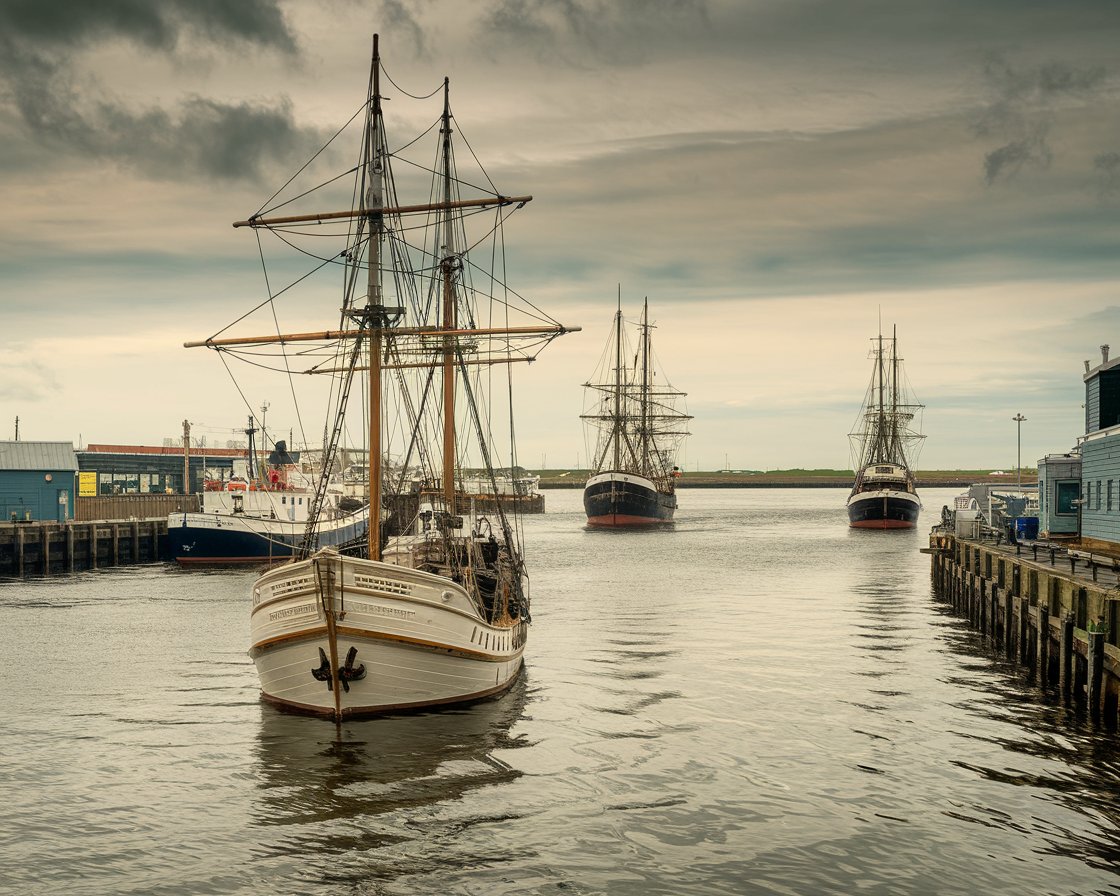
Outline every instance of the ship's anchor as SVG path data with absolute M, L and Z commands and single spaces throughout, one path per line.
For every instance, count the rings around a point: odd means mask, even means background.
M 311 673 L 316 680 L 325 681 L 328 685 L 328 690 L 333 690 L 333 678 L 330 663 L 323 649 L 320 646 L 319 651 L 321 662 L 319 667 L 311 670 Z
M 366 672 L 365 664 L 354 665 L 357 654 L 356 648 L 352 646 L 348 652 L 344 664 L 339 670 L 339 679 L 345 692 L 350 692 L 350 682 L 364 679 Z M 333 690 L 333 679 L 330 662 L 321 646 L 319 652 L 321 662 L 318 668 L 312 669 L 311 673 L 316 680 L 325 681 L 328 685 L 328 690 Z
M 339 672 L 339 676 L 344 692 L 350 692 L 349 682 L 363 679 L 367 673 L 364 664 L 359 664 L 355 669 L 354 664 L 357 653 L 356 647 L 351 646 L 347 654 L 345 662 Z

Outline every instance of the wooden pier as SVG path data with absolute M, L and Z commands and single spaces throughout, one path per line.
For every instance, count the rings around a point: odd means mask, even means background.
M 22 520 L 0 521 L 0 578 L 17 578 L 60 575 L 108 567 L 163 561 L 168 514 L 175 512 L 193 512 L 200 508 L 198 495 L 150 495 L 79 497 L 76 503 L 76 519 L 63 522 Z
M 52 576 L 108 567 L 160 561 L 167 532 L 167 522 L 165 518 L 118 521 L 0 523 L 0 578 L 22 578 L 30 576 Z
M 1008 544 L 1001 535 L 993 538 L 966 538 L 935 528 L 925 552 L 930 554 L 935 592 L 1011 658 L 1028 668 L 1035 683 L 1043 689 L 1054 689 L 1084 708 L 1092 719 L 1110 730 L 1117 730 L 1120 693 L 1120 565 L 1112 557 L 1080 551 L 1077 547 L 1043 543 Z

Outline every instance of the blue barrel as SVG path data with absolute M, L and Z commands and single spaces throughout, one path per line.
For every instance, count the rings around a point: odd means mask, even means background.
M 1035 540 L 1038 536 L 1039 522 L 1038 517 L 1017 517 L 1015 520 L 1015 530 L 1017 538 L 1027 540 Z

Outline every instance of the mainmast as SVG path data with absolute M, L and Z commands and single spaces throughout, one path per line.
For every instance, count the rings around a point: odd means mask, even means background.
M 643 475 L 650 476 L 654 473 L 650 457 L 650 406 L 651 402 L 649 376 L 649 343 L 648 296 L 644 301 L 642 323 L 642 378 L 640 398 L 641 428 L 641 468 Z
M 380 155 L 381 99 L 379 89 L 379 60 L 378 37 L 374 34 L 371 103 L 371 125 L 367 131 L 368 186 L 367 207 L 371 210 L 368 221 L 367 283 L 368 287 L 367 301 L 369 334 L 369 384 L 368 483 L 369 487 L 368 522 L 368 557 L 380 561 L 382 472 L 381 467 L 381 359 L 383 344 L 383 328 L 387 320 L 380 281 L 381 243 L 384 227 L 382 185 L 383 164 Z
M 447 334 L 443 340 L 443 461 L 442 486 L 447 513 L 455 512 L 455 386 L 454 355 L 455 337 L 452 332 L 457 325 L 454 278 L 453 231 L 451 214 L 447 213 L 444 219 L 443 256 L 441 261 L 443 318 L 442 325 Z M 449 79 L 444 77 L 444 104 L 442 116 L 443 201 L 450 204 L 451 190 L 451 137 L 449 99 Z
M 901 448 L 901 433 L 899 427 L 900 422 L 899 407 L 899 395 L 897 341 L 897 324 L 892 327 L 891 357 L 891 400 L 892 404 L 891 421 L 891 456 L 892 462 L 901 463 L 903 460 Z
M 623 423 L 622 416 L 622 392 L 623 388 L 622 375 L 622 327 L 621 290 L 619 285 L 618 304 L 615 319 L 616 328 L 615 337 L 616 354 L 615 363 L 615 385 L 614 396 L 615 400 L 614 417 L 614 459 L 613 470 L 621 470 L 621 447 Z

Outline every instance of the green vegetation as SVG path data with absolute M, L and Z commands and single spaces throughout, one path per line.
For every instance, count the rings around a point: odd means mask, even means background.
M 853 470 L 820 468 L 812 469 L 793 468 L 778 470 L 716 470 L 706 471 L 682 470 L 682 484 L 724 483 L 767 484 L 785 483 L 796 484 L 815 483 L 837 485 L 849 484 L 855 476 Z M 919 485 L 955 484 L 988 482 L 1015 483 L 1019 477 L 1028 485 L 1037 480 L 1037 469 L 1024 467 L 1019 474 L 1014 468 L 1001 470 L 978 469 L 958 470 L 920 470 L 915 472 Z M 573 485 L 586 479 L 590 472 L 585 469 L 540 469 L 527 472 L 541 477 L 542 486 L 557 485 Z

